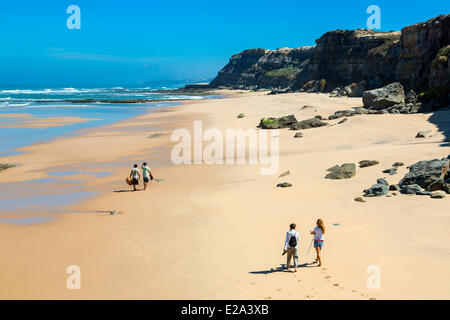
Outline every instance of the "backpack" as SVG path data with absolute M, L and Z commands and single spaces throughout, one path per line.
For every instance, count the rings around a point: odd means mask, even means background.
M 292 248 L 294 248 L 298 245 L 297 244 L 296 234 L 292 234 L 294 235 L 291 235 L 289 242 L 289 246 Z

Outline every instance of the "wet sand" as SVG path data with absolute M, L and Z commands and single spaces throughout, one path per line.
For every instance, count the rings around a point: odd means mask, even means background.
M 317 115 L 328 116 L 336 111 L 361 105 L 361 98 L 331 98 L 323 94 L 287 94 L 267 96 L 265 92 L 228 92 L 229 98 L 191 102 L 180 106 L 170 107 L 100 128 L 82 130 L 82 134 L 22 148 L 23 154 L 0 158 L 0 163 L 18 163 L 18 167 L 0 173 L 1 191 L 17 187 L 15 194 L 25 192 L 19 183 L 49 178 L 66 180 L 94 195 L 76 204 L 47 211 L 35 210 L 34 217 L 49 216 L 53 219 L 44 223 L 24 225 L 0 223 L 2 262 L 0 266 L 0 298 L 65 299 L 343 299 L 450 299 L 449 243 L 449 200 L 407 195 L 367 199 L 365 204 L 352 200 L 386 174 L 380 173 L 398 160 L 405 163 L 397 175 L 387 177 L 388 182 L 398 182 L 407 171 L 406 166 L 420 160 L 444 157 L 450 153 L 443 134 L 429 119 L 430 115 L 364 115 L 352 117 L 342 124 L 302 131 L 303 138 L 293 139 L 294 132 L 286 129 L 280 130 L 280 169 L 276 176 L 261 176 L 259 165 L 173 165 L 170 159 L 172 130 L 180 128 L 192 129 L 194 120 L 202 120 L 204 129 L 254 128 L 262 117 L 294 114 L 299 121 Z M 295 274 L 278 270 L 286 260 L 281 255 L 285 233 L 291 222 L 296 222 L 301 239 L 299 252 L 301 268 Z M 151 183 L 148 191 L 130 192 L 124 181 L 133 163 L 148 161 L 155 177 L 164 181 Z M 327 227 L 322 269 L 310 264 L 314 259 L 313 248 L 307 256 L 310 239 L 309 231 L 317 218 L 323 218 Z M 326 169 L 334 165 L 368 159 L 381 161 L 379 165 L 357 170 L 356 177 L 346 180 L 325 180 Z M 81 290 L 68 290 L 66 267 L 77 264 L 81 269 Z M 369 275 L 366 271 L 371 264 L 381 269 L 381 289 L 369 290 L 366 284 Z M 431 138 L 420 140 L 414 138 L 418 130 L 431 130 Z M 71 193 L 58 183 L 43 195 L 58 192 Z M 279 182 L 292 182 L 293 188 L 275 188 Z M 288 177 L 277 178 L 285 170 L 292 172 Z M 154 133 L 163 133 L 161 137 L 149 138 Z M 242 111 L 246 118 L 235 118 Z

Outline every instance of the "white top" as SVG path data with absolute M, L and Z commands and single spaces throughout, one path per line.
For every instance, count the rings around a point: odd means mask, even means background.
M 142 166 L 141 169 L 142 169 L 143 177 L 148 178 L 149 178 L 150 168 L 147 166 Z
M 314 240 L 324 240 L 324 236 L 321 228 L 319 227 L 315 227 L 313 231 L 314 233 Z
M 138 168 L 134 168 L 131 170 L 132 178 L 137 179 L 139 178 L 140 172 Z
M 295 236 L 297 241 L 297 244 L 295 248 L 298 248 L 298 245 L 300 241 L 299 233 L 292 229 L 288 232 L 286 234 L 286 238 L 284 248 L 284 250 L 288 250 L 286 249 L 291 248 L 289 244 L 289 241 L 292 236 Z

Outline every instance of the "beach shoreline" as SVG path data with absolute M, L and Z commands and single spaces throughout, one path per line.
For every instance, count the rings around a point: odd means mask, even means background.
M 54 220 L 40 224 L 28 225 L 0 224 L 1 248 L 4 262 L 0 267 L 0 299 L 371 299 L 446 299 L 450 298 L 447 243 L 449 219 L 444 212 L 449 200 L 405 196 L 371 199 L 362 204 L 352 200 L 383 175 L 381 171 L 397 160 L 409 165 L 420 160 L 442 157 L 449 154 L 449 148 L 442 145 L 444 137 L 426 114 L 400 115 L 362 115 L 353 117 L 343 124 L 305 130 L 301 139 L 293 139 L 294 131 L 280 130 L 280 173 L 289 170 L 292 174 L 282 178 L 260 175 L 260 165 L 173 165 L 170 159 L 171 133 L 178 128 L 192 129 L 194 120 L 201 120 L 205 129 L 255 128 L 262 117 L 295 114 L 300 121 L 320 114 L 327 117 L 336 111 L 361 106 L 361 98 L 331 98 L 325 94 L 292 93 L 270 96 L 265 92 L 238 91 L 218 91 L 225 99 L 191 101 L 157 110 L 122 121 L 91 129 L 80 134 L 22 148 L 23 154 L 0 158 L 2 163 L 19 163 L 19 167 L 2 171 L 0 180 L 5 184 L 46 178 L 51 171 L 75 171 L 69 179 L 80 179 L 87 190 L 97 193 L 93 197 L 65 208 L 71 213 L 60 212 Z M 304 266 L 295 274 L 278 271 L 285 258 L 281 254 L 285 232 L 291 222 L 296 222 L 300 233 L 300 263 Z M 148 161 L 154 176 L 164 181 L 151 183 L 148 191 L 130 192 L 124 181 L 133 163 L 140 163 Z M 324 180 L 326 169 L 338 164 L 366 159 L 379 160 L 381 165 L 358 170 L 356 177 L 341 181 Z M 323 268 L 312 267 L 313 253 L 306 254 L 310 239 L 308 232 L 321 217 L 327 226 Z M 81 290 L 69 290 L 66 286 L 69 265 L 80 265 L 82 277 Z M 367 286 L 367 267 L 377 265 L 382 273 L 382 289 L 370 290 Z M 425 143 L 413 140 L 417 130 L 431 130 L 433 137 Z M 395 184 L 408 171 L 401 167 L 399 174 L 386 178 Z M 286 180 L 294 185 L 291 189 L 276 188 L 276 184 Z M 106 176 L 89 175 L 85 172 L 109 172 Z M 243 119 L 236 118 L 240 112 L 246 114 Z M 148 137 L 156 133 L 164 134 L 155 138 Z

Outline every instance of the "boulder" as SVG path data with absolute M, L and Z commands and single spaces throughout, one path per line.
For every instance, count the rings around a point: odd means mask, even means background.
M 422 161 L 417 162 L 409 167 L 409 171 L 404 177 L 399 184 L 406 185 L 411 185 L 416 184 L 423 188 L 428 188 L 434 186 L 435 189 L 438 185 L 441 189 L 443 186 L 443 182 L 448 178 L 449 164 L 450 163 L 449 159 L 443 158 L 445 159 L 437 159 Z
M 237 115 L 237 118 L 240 119 L 245 117 L 245 114 L 243 113 L 241 113 Z
M 402 162 L 396 162 L 391 166 L 396 167 L 404 166 L 404 163 Z
M 260 121 L 259 127 L 263 129 L 272 129 L 287 128 L 291 126 L 293 124 L 298 122 L 294 115 L 287 115 L 289 116 L 285 116 L 278 118 L 262 118 Z
M 418 192 L 423 191 L 423 190 L 419 185 L 415 184 L 410 184 L 412 185 L 402 185 L 401 190 L 402 193 L 405 194 L 416 194 Z
M 336 124 L 341 124 L 347 121 L 349 119 L 345 118 L 343 119 Z
M 377 184 L 383 184 L 389 187 L 389 183 L 384 179 L 382 178 L 378 178 L 377 180 Z
M 382 172 L 385 173 L 389 173 L 387 174 L 391 175 L 397 174 L 397 168 L 395 167 L 392 168 L 383 170 Z
M 328 124 L 324 122 L 323 122 L 317 118 L 313 118 L 305 120 L 298 122 L 293 123 L 290 125 L 290 129 L 293 130 L 298 130 L 307 129 L 325 126 Z
M 359 163 L 360 168 L 363 168 L 373 166 L 379 164 L 379 161 L 373 160 L 363 160 L 359 162 Z
M 400 83 L 396 82 L 397 83 L 392 83 L 384 87 L 376 89 L 365 91 L 363 94 L 363 104 L 365 108 L 379 110 L 386 109 L 395 105 L 401 103 L 405 100 L 405 96 L 403 87 Z
M 294 138 L 299 138 L 303 137 L 302 133 L 301 132 L 297 132 L 294 136 Z
M 353 163 L 346 163 L 340 166 L 337 165 L 333 167 L 328 169 L 329 173 L 324 177 L 327 179 L 348 179 L 356 175 L 356 165 Z
M 364 196 L 366 197 L 383 196 L 388 194 L 389 192 L 388 186 L 386 184 L 382 183 L 377 183 L 369 188 L 369 189 L 364 190 Z
M 354 200 L 354 201 L 359 202 L 367 202 L 361 197 L 356 197 Z
M 285 188 L 290 187 L 292 187 L 292 184 L 287 182 L 282 183 L 278 184 L 277 183 L 277 187 Z
M 438 192 L 432 192 L 430 196 L 431 198 L 436 199 L 442 199 L 446 197 L 444 196 L 446 196 L 444 192 L 440 191 L 436 191 Z

